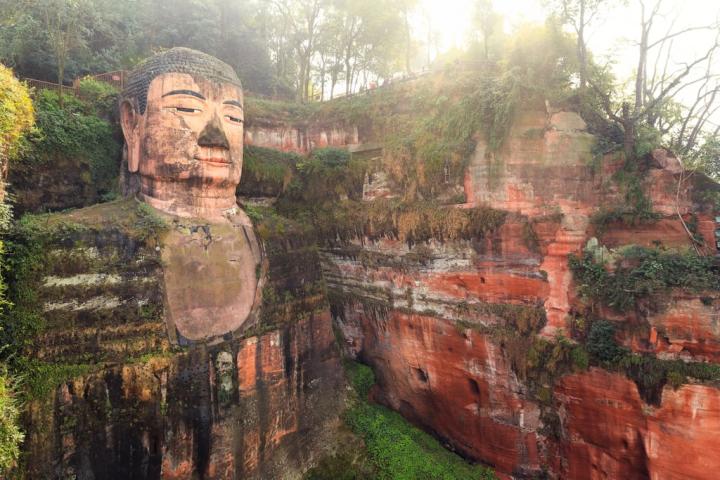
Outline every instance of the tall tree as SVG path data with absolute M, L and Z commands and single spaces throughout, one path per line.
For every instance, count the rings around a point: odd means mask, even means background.
M 671 22 L 668 30 L 656 36 L 657 22 L 662 15 L 663 0 L 656 0 L 652 5 L 643 0 L 637 0 L 640 12 L 637 62 L 632 99 L 619 102 L 619 109 L 608 91 L 594 84 L 595 91 L 600 93 L 604 108 L 609 117 L 623 129 L 623 147 L 627 159 L 635 156 L 638 131 L 640 127 L 645 126 L 655 129 L 660 136 L 673 132 L 680 124 L 680 132 L 675 141 L 675 147 L 681 151 L 696 141 L 718 98 L 718 73 L 715 59 L 720 49 L 720 24 L 716 21 L 710 24 L 694 25 L 679 29 L 674 28 L 675 22 Z M 693 32 L 715 32 L 714 38 L 703 45 L 697 45 L 701 53 L 685 55 L 682 61 L 673 65 L 673 56 L 678 52 L 673 48 L 677 40 L 693 33 Z M 693 89 L 698 90 L 697 99 L 688 109 L 676 100 Z M 690 122 L 694 126 L 690 135 L 686 135 Z M 655 59 L 653 64 L 649 63 L 651 57 Z M 697 111 L 703 112 L 697 117 Z
M 585 89 L 587 85 L 589 60 L 588 56 L 587 39 L 587 29 L 598 16 L 612 6 L 612 1 L 608 0 L 549 0 L 547 3 L 555 14 L 567 25 L 572 27 L 577 36 L 577 55 L 579 67 L 579 83 L 581 88 Z
M 40 6 L 43 22 L 47 34 L 49 45 L 55 57 L 57 69 L 57 82 L 62 85 L 65 81 L 65 70 L 68 58 L 72 51 L 85 46 L 87 29 L 82 20 L 84 15 L 90 8 L 87 1 L 79 0 L 44 0 Z
M 484 60 L 487 61 L 490 59 L 490 45 L 491 37 L 502 30 L 502 17 L 493 8 L 492 0 L 476 0 L 474 7 L 473 21 L 473 25 L 480 35 L 483 48 Z

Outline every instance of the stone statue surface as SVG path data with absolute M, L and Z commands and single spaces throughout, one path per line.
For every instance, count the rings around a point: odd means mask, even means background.
M 235 192 L 241 176 L 243 156 L 243 93 L 240 80 L 230 66 L 204 53 L 184 48 L 174 48 L 146 59 L 130 74 L 127 85 L 121 96 L 120 112 L 121 124 L 126 143 L 128 173 L 138 176 L 139 190 L 136 198 L 157 210 L 173 226 L 162 241 L 162 253 L 167 319 L 170 336 L 181 343 L 185 340 L 198 341 L 219 337 L 238 330 L 250 317 L 259 302 L 261 281 L 262 250 L 257 241 L 249 218 L 237 205 Z

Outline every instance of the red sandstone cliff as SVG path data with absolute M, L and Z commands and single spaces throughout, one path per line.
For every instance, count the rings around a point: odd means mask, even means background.
M 622 201 L 622 194 L 611 178 L 623 161 L 608 156 L 593 168 L 591 147 L 594 140 L 578 115 L 569 112 L 529 111 L 520 113 L 502 151 L 490 156 L 481 141 L 465 174 L 466 207 L 488 206 L 510 212 L 503 226 L 480 241 L 431 242 L 423 247 L 424 263 L 412 262 L 413 249 L 390 239 L 355 244 L 375 261 L 365 263 L 358 254 L 336 248 L 323 254 L 325 276 L 338 303 L 336 320 L 345 337 L 345 350 L 373 366 L 379 381 L 374 397 L 440 437 L 468 457 L 493 465 L 499 473 L 520 478 L 545 472 L 556 478 L 586 478 L 714 479 L 718 460 L 710 453 L 714 440 L 720 437 L 719 388 L 689 383 L 675 390 L 667 384 L 661 391 L 660 406 L 645 403 L 632 379 L 599 369 L 561 375 L 556 382 L 534 381 L 517 366 L 533 340 L 518 344 L 508 337 L 507 326 L 495 312 L 498 304 L 543 310 L 547 320 L 542 329 L 529 335 L 551 340 L 572 335 L 572 314 L 582 307 L 568 263 L 568 254 L 580 252 L 593 235 L 608 249 L 630 244 L 691 248 L 692 243 L 679 215 L 688 223 L 692 214 L 704 241 L 703 254 L 715 254 L 713 213 L 692 202 L 691 182 L 678 183 L 681 173 L 678 161 L 662 151 L 654 152 L 642 186 L 660 219 L 642 224 L 610 223 L 600 232 L 593 223 L 593 215 Z M 623 343 L 637 352 L 652 352 L 664 358 L 717 362 L 720 343 L 715 295 L 675 292 L 665 300 L 661 310 L 625 314 L 604 312 L 621 326 Z M 532 243 L 527 240 L 527 224 L 535 234 Z

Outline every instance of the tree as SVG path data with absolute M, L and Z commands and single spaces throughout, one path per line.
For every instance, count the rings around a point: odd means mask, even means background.
M 65 79 L 65 70 L 68 57 L 72 51 L 85 45 L 86 29 L 82 21 L 84 12 L 88 10 L 86 2 L 79 0 L 43 0 L 40 7 L 49 45 L 55 57 L 57 70 L 57 82 L 63 86 Z
M 639 131 L 645 127 L 654 129 L 660 137 L 675 133 L 674 147 L 681 151 L 688 151 L 696 142 L 712 112 L 718 95 L 718 80 L 720 76 L 715 70 L 715 56 L 720 49 L 720 26 L 717 21 L 712 24 L 691 26 L 675 30 L 673 21 L 668 30 L 657 38 L 653 37 L 655 23 L 661 15 L 663 0 L 656 0 L 650 9 L 645 0 L 637 0 L 640 8 L 638 54 L 632 99 L 619 102 L 612 102 L 612 93 L 593 82 L 593 87 L 602 99 L 602 106 L 610 119 L 623 129 L 623 148 L 626 158 L 633 158 L 637 154 L 636 147 Z M 718 31 L 713 40 L 701 48 L 701 53 L 672 66 L 673 45 L 677 39 L 698 31 Z M 698 89 L 697 100 L 688 109 L 675 99 L 690 88 Z M 655 61 L 651 73 L 649 69 L 649 57 L 654 54 Z
M 493 10 L 492 0 L 476 0 L 474 10 L 473 21 L 473 25 L 480 35 L 483 48 L 484 60 L 487 61 L 490 59 L 490 40 L 493 35 L 502 30 L 502 17 Z
M 612 1 L 604 0 L 549 0 L 547 3 L 555 15 L 559 17 L 563 23 L 572 27 L 577 37 L 577 54 L 579 69 L 579 80 L 580 88 L 584 90 L 587 84 L 589 59 L 587 45 L 587 29 L 599 15 L 601 11 L 606 10 L 612 6 Z

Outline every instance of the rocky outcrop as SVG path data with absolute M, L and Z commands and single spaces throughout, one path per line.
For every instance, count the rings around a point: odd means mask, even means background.
M 377 373 L 378 384 L 374 398 L 398 411 L 413 422 L 433 432 L 467 457 L 481 459 L 502 472 L 531 473 L 540 471 L 539 448 L 543 447 L 538 430 L 541 425 L 539 406 L 524 396 L 524 387 L 513 372 L 508 358 L 490 336 L 430 316 L 409 314 L 393 311 L 386 316 L 361 314 L 340 323 L 346 337 L 358 347 L 360 358 L 371 365 Z M 353 331 L 361 333 L 359 338 Z

